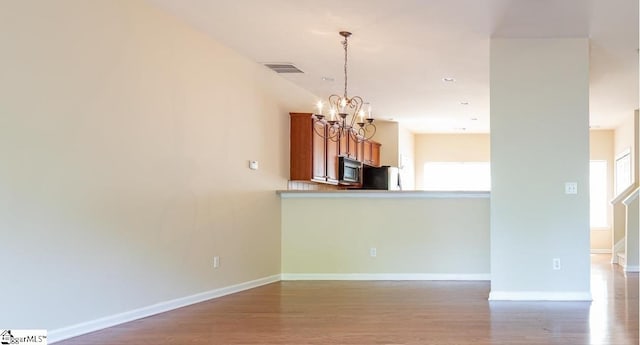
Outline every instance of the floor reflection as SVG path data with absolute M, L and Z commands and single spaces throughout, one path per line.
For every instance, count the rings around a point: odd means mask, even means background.
M 625 274 L 615 265 L 611 265 L 609 261 L 610 255 L 592 255 L 592 276 L 591 285 L 593 302 L 490 302 L 491 336 L 491 344 L 565 344 L 570 345 L 589 344 L 598 345 L 602 344 L 635 345 L 639 344 L 638 329 L 638 274 Z

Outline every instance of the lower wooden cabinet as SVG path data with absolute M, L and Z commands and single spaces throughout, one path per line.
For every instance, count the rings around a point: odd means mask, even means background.
M 338 157 L 342 156 L 355 159 L 368 165 L 380 166 L 380 144 L 372 141 L 359 141 L 349 137 L 334 141 L 326 138 L 327 126 L 314 121 L 312 113 L 290 113 L 290 180 L 297 181 L 310 181 L 333 184 L 339 184 L 338 167 Z

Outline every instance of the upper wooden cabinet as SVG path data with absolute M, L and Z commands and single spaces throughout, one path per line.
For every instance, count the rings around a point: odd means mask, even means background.
M 348 145 L 347 150 L 347 157 L 357 160 L 358 154 L 358 139 L 350 135 L 348 136 L 347 145 Z
M 338 184 L 338 151 L 339 143 L 325 139 L 326 133 L 326 126 L 320 123 L 313 121 L 312 114 L 308 113 L 290 113 L 290 180 L 311 181 Z
M 363 163 L 372 166 L 380 166 L 381 161 L 380 160 L 380 154 L 381 144 L 377 142 L 371 140 L 363 141 Z
M 333 184 L 338 184 L 339 180 L 338 172 L 339 166 L 338 167 L 339 146 L 339 142 L 325 139 L 326 143 L 326 182 Z
M 312 175 L 311 180 L 318 181 L 326 181 L 326 170 L 327 166 L 326 161 L 327 149 L 324 137 L 326 130 L 325 126 L 320 123 L 315 123 L 312 121 L 310 122 L 311 128 L 312 144 L 311 148 L 312 154 Z M 304 143 L 296 143 L 295 147 L 299 149 L 304 147 Z
M 334 184 L 338 184 L 339 180 L 338 157 L 342 156 L 354 159 L 369 165 L 380 166 L 380 144 L 372 141 L 360 141 L 347 135 L 336 141 L 326 139 L 327 133 L 327 126 L 314 121 L 311 113 L 290 113 L 290 180 L 297 181 L 310 181 Z
M 347 157 L 352 159 L 362 161 L 358 157 L 359 144 L 357 139 L 351 136 L 342 136 L 339 141 L 339 156 Z
M 381 144 L 377 142 L 373 141 L 370 141 L 371 145 L 371 165 L 380 167 L 381 163 L 380 156 Z

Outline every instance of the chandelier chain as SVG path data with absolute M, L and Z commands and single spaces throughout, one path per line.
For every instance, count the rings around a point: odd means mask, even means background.
M 344 47 L 344 97 L 346 101 L 347 99 L 347 93 L 348 73 L 347 69 L 348 57 L 348 37 L 345 37 L 344 41 L 342 42 Z

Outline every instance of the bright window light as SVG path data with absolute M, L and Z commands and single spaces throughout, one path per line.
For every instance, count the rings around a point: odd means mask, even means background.
M 424 164 L 424 190 L 431 191 L 490 191 L 491 186 L 490 167 L 490 162 L 428 162 Z
M 590 226 L 593 228 L 608 228 L 609 224 L 608 219 L 608 209 L 607 186 L 607 162 L 602 160 L 592 160 L 590 163 Z

